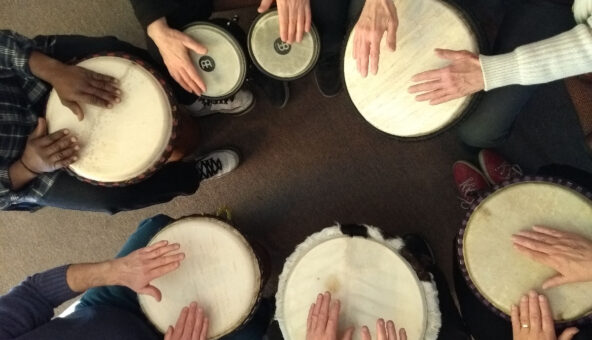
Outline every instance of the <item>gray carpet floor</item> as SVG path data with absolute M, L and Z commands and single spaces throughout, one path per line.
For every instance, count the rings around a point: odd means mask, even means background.
M 345 92 L 332 99 L 323 98 L 317 90 L 312 75 L 291 83 L 292 97 L 287 108 L 275 111 L 261 96 L 254 111 L 241 117 L 212 116 L 201 120 L 201 150 L 205 151 L 225 145 L 234 145 L 242 151 L 244 162 L 236 171 L 220 179 L 203 183 L 196 194 L 177 198 L 168 203 L 112 216 L 96 213 L 68 211 L 46 208 L 34 213 L 0 212 L 0 295 L 29 274 L 69 262 L 94 261 L 112 257 L 142 219 L 161 213 L 176 217 L 200 212 L 209 213 L 223 206 L 231 208 L 236 228 L 257 239 L 270 250 L 274 277 L 281 271 L 284 260 L 305 237 L 337 221 L 366 223 L 378 226 L 395 235 L 415 232 L 424 235 L 434 248 L 439 264 L 447 276 L 451 278 L 452 242 L 464 214 L 458 203 L 450 167 L 454 161 L 474 157 L 460 145 L 453 130 L 422 142 L 404 142 L 387 137 L 365 123 L 353 106 Z M 562 82 L 542 86 L 518 120 L 513 134 L 503 151 L 513 161 L 521 163 L 528 173 L 547 163 L 570 164 L 592 172 L 592 158 L 585 146 L 575 113 Z M 119 0 L 74 1 L 4 0 L 0 3 L 0 27 L 12 29 L 29 36 L 37 34 L 57 34 L 114 35 L 142 46 L 144 38 L 127 1 Z M 248 26 L 248 18 L 255 15 L 254 10 L 243 11 L 242 23 Z M 277 281 L 272 279 L 266 290 L 267 294 L 273 293 Z

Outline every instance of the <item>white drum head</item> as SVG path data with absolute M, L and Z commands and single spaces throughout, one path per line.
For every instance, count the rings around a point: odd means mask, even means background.
M 561 185 L 547 182 L 521 182 L 504 187 L 484 199 L 474 211 L 467 222 L 463 243 L 463 254 L 468 273 L 474 285 L 484 298 L 505 314 L 510 315 L 512 304 L 518 303 L 522 295 L 532 289 L 542 292 L 542 283 L 557 273 L 552 269 L 529 259 L 513 248 L 511 237 L 516 232 L 531 229 L 533 225 L 542 225 L 577 233 L 592 240 L 592 202 L 582 195 Z M 592 287 L 592 283 L 574 283 L 553 288 L 543 291 L 550 301 L 555 321 L 567 321 L 582 317 L 592 311 L 592 301 L 589 297 Z
M 354 326 L 359 330 L 367 324 L 375 340 L 375 325 L 378 318 L 395 321 L 397 325 L 406 328 L 409 340 L 433 339 L 437 336 L 440 325 L 435 288 L 425 288 L 432 283 L 421 283 L 415 272 L 407 261 L 394 250 L 403 244 L 397 239 L 394 246 L 381 243 L 373 239 L 340 235 L 338 227 L 333 227 L 311 236 L 288 258 L 281 276 L 278 291 L 276 296 L 277 304 L 276 316 L 286 340 L 300 340 L 306 338 L 306 323 L 310 306 L 316 299 L 317 294 L 330 290 L 333 297 L 341 300 L 340 327 L 340 335 L 347 327 Z M 429 315 L 438 317 L 438 325 L 428 324 Z M 426 300 L 426 290 L 431 290 L 430 303 Z M 355 332 L 354 339 L 360 339 L 360 332 Z
M 162 300 L 158 303 L 150 296 L 138 295 L 140 305 L 149 319 L 163 334 L 170 324 L 174 326 L 182 309 L 193 301 L 197 301 L 207 314 L 210 320 L 208 335 L 208 339 L 217 339 L 235 330 L 248 318 L 257 301 L 260 289 L 261 280 L 258 262 L 248 243 L 238 231 L 220 220 L 208 217 L 187 217 L 172 223 L 161 231 L 151 240 L 150 245 L 162 240 L 181 244 L 181 250 L 186 256 L 177 270 L 150 282 L 162 291 Z
M 382 40 L 378 74 L 363 78 L 357 70 L 356 61 L 353 57 L 353 47 L 354 31 L 350 34 L 344 58 L 344 73 L 346 86 L 350 96 L 357 109 L 368 122 L 378 129 L 389 134 L 401 137 L 421 137 L 437 132 L 457 119 L 470 102 L 470 96 L 433 106 L 426 102 L 416 102 L 414 94 L 408 94 L 408 87 L 414 84 L 411 79 L 415 74 L 447 66 L 449 62 L 436 56 L 434 48 L 443 48 L 457 50 L 467 50 L 478 53 L 477 41 L 470 27 L 455 9 L 439 0 L 417 0 L 409 1 L 395 0 L 398 16 L 401 20 L 397 33 L 397 47 L 395 52 L 390 51 L 386 45 L 386 39 Z
M 261 15 L 253 24 L 249 33 L 249 50 L 256 65 L 264 72 L 276 78 L 283 80 L 290 80 L 299 78 L 303 76 L 314 67 L 318 59 L 320 48 L 320 41 L 314 25 L 309 33 L 304 33 L 302 41 L 299 43 L 289 44 L 282 42 L 279 33 L 279 25 L 278 12 L 274 10 Z
M 191 51 L 190 54 L 198 74 L 205 83 L 207 89 L 203 95 L 204 97 L 215 98 L 222 98 L 230 96 L 240 89 L 246 77 L 246 58 L 239 44 L 231 34 L 216 25 L 205 22 L 197 22 L 188 26 L 183 32 L 190 36 L 199 43 L 207 48 L 207 55 L 201 55 Z
M 82 61 L 78 66 L 117 78 L 122 92 L 120 103 L 115 103 L 112 109 L 83 104 L 84 118 L 80 123 L 72 112 L 62 104 L 55 90 L 51 91 L 48 101 L 46 115 L 49 133 L 62 129 L 68 129 L 78 138 L 81 148 L 78 161 L 70 165 L 70 169 L 79 176 L 99 182 L 120 182 L 133 179 L 141 175 L 156 164 L 165 152 L 171 138 L 173 123 L 171 104 L 163 88 L 155 77 L 145 68 L 128 59 L 110 56 L 101 56 Z

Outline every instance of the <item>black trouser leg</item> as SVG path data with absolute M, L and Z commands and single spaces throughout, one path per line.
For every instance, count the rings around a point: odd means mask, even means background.
M 310 0 L 313 22 L 318 30 L 321 38 L 321 57 L 330 55 L 341 52 L 342 47 L 346 40 L 347 23 L 349 7 L 349 0 Z

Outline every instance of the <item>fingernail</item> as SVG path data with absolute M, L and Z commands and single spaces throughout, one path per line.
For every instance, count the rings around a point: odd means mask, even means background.
M 69 130 L 67 130 L 67 129 L 63 131 L 64 135 L 66 135 L 70 133 Z
M 539 301 L 545 301 L 545 296 L 543 295 L 539 295 L 538 297 Z
M 77 141 L 76 137 L 72 137 L 71 140 L 71 142 L 76 142 Z
M 72 159 L 73 161 L 77 161 L 78 159 L 78 157 L 73 157 Z
M 534 290 L 530 290 L 529 293 L 530 297 L 534 298 L 534 296 L 535 298 L 537 294 Z
M 114 106 L 112 104 L 108 104 L 107 107 L 108 108 L 110 109 Z
M 524 295 L 521 297 L 521 301 L 527 301 L 527 299 L 528 299 L 526 295 Z
M 119 89 L 115 91 L 117 93 L 115 94 L 119 94 L 117 95 L 121 94 L 121 89 L 120 91 Z
M 196 302 L 192 302 L 190 306 L 193 307 L 197 307 L 197 303 Z
M 201 307 L 199 308 L 198 309 L 198 313 L 203 313 L 203 309 Z
M 115 98 L 115 102 L 118 103 L 122 102 L 121 101 L 121 99 L 119 98 Z
M 75 146 L 74 149 L 75 150 L 77 151 L 81 149 L 80 148 L 79 146 Z
M 512 305 L 511 308 L 512 310 L 516 310 L 517 306 L 516 308 L 516 305 Z

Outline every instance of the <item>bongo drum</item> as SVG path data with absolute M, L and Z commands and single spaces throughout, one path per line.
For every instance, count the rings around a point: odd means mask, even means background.
M 207 55 L 201 55 L 191 51 L 190 54 L 196 69 L 199 75 L 206 85 L 207 90 L 203 93 L 202 97 L 210 99 L 223 99 L 231 96 L 239 90 L 245 81 L 247 72 L 247 64 L 245 55 L 238 40 L 227 30 L 216 24 L 208 22 L 195 22 L 190 24 L 184 29 L 184 33 L 190 36 L 199 43 L 207 48 Z
M 406 329 L 409 340 L 436 340 L 441 324 L 441 317 L 438 303 L 437 288 L 430 275 L 405 249 L 401 238 L 385 238 L 377 228 L 357 225 L 337 226 L 324 229 L 308 237 L 287 260 L 280 277 L 276 297 L 276 316 L 285 340 L 301 340 L 306 338 L 306 326 L 309 307 L 319 293 L 330 291 L 333 297 L 341 301 L 340 326 L 340 335 L 347 327 L 354 326 L 358 329 L 364 325 L 368 325 L 374 340 L 376 336 L 374 326 L 378 318 L 394 321 L 397 325 Z M 356 331 L 353 339 L 360 340 L 360 334 Z
M 356 61 L 353 57 L 353 45 L 355 30 L 351 31 L 347 44 L 344 57 L 344 72 L 345 84 L 352 101 L 363 118 L 377 129 L 394 136 L 406 138 L 431 136 L 443 130 L 459 119 L 468 108 L 473 97 L 469 96 L 433 106 L 426 102 L 417 102 L 414 95 L 408 93 L 408 87 L 413 85 L 411 79 L 416 73 L 445 67 L 450 62 L 440 58 L 434 53 L 434 48 L 445 48 L 455 50 L 467 50 L 478 54 L 478 44 L 476 36 L 465 17 L 451 5 L 438 0 L 420 0 L 406 1 L 396 0 L 397 12 L 401 22 L 397 32 L 397 44 L 395 52 L 390 51 L 386 45 L 386 39 L 382 40 L 378 74 L 363 78 L 358 71 Z
M 532 289 L 540 292 L 544 281 L 557 274 L 554 270 L 530 259 L 513 248 L 511 236 L 517 232 L 530 229 L 534 225 L 541 225 L 579 234 L 592 240 L 592 195 L 569 182 L 548 178 L 528 178 L 508 183 L 489 194 L 473 207 L 467 215 L 457 239 L 460 267 L 469 286 L 475 295 L 496 314 L 510 320 L 511 306 L 519 302 L 522 295 Z M 589 315 L 592 311 L 592 301 L 589 297 L 592 290 L 592 283 L 573 283 L 545 290 L 545 294 L 549 299 L 555 321 L 559 326 L 566 326 L 590 319 Z
M 288 44 L 282 41 L 279 34 L 279 20 L 277 10 L 272 10 L 258 16 L 253 23 L 249 31 L 248 38 L 248 48 L 251 58 L 258 69 L 265 74 L 273 78 L 286 81 L 297 79 L 307 74 L 316 64 L 319 57 L 320 49 L 320 40 L 316 28 L 312 25 L 310 32 L 304 34 L 301 42 L 292 44 Z
M 121 102 L 116 104 L 110 109 L 83 104 L 84 118 L 80 123 L 77 118 L 66 106 L 62 105 L 55 89 L 50 93 L 46 109 L 46 116 L 49 134 L 62 129 L 67 129 L 78 138 L 81 147 L 78 160 L 69 166 L 69 170 L 80 179 L 95 184 L 109 186 L 128 185 L 139 181 L 151 175 L 170 158 L 174 148 L 178 124 L 176 103 L 164 80 L 144 62 L 127 55 L 114 53 L 109 55 L 97 56 L 81 61 L 78 66 L 119 79 L 119 86 L 122 92 Z
M 258 259 L 246 239 L 230 225 L 217 218 L 204 216 L 191 216 L 177 220 L 163 229 L 150 241 L 149 245 L 164 240 L 174 243 L 179 243 L 185 258 L 178 269 L 151 282 L 155 286 L 162 292 L 162 300 L 158 302 L 150 296 L 140 295 L 138 297 L 141 308 L 157 329 L 164 333 L 170 325 L 175 325 L 182 308 L 196 300 L 207 314 L 210 321 L 207 339 L 217 339 L 232 332 L 248 321 L 258 301 L 262 282 Z

